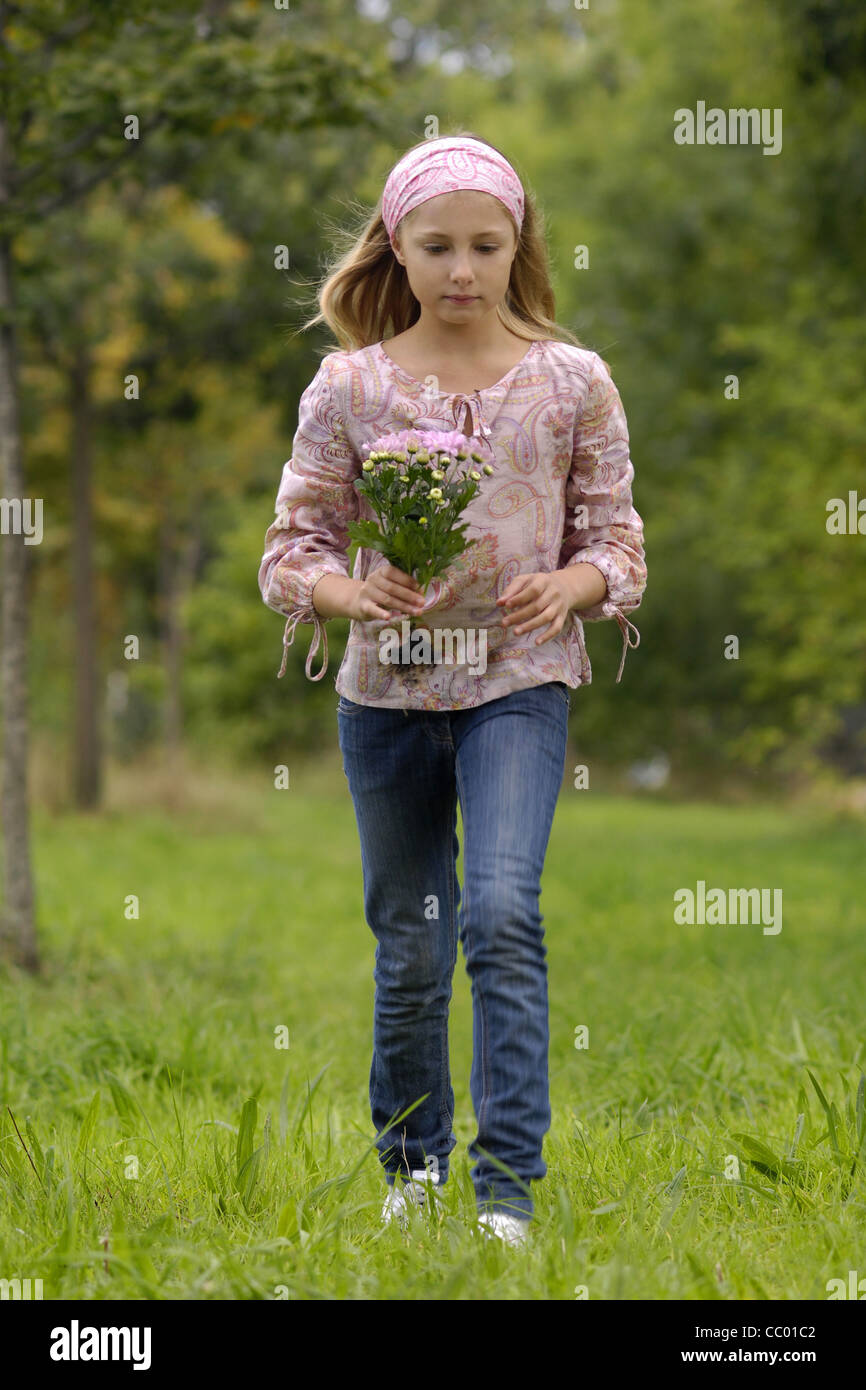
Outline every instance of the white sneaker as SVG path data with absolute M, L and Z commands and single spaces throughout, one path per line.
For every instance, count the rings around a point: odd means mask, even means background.
M 388 1224 L 396 1220 L 404 1231 L 408 1225 L 409 1219 L 409 1208 L 424 1209 L 429 1197 L 431 1207 L 435 1205 L 430 1187 L 438 1187 L 440 1178 L 439 1172 L 422 1169 L 411 1170 L 410 1180 L 406 1181 L 400 1186 L 397 1180 L 392 1185 L 383 1205 L 381 1216 L 384 1224 Z
M 505 1212 L 484 1213 L 478 1220 L 478 1228 L 488 1239 L 497 1237 L 507 1244 L 513 1246 L 521 1246 L 525 1244 L 528 1238 L 530 1223 L 530 1218 L 520 1218 Z

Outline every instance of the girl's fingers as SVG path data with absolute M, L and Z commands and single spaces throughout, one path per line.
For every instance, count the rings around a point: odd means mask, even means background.
M 394 610 L 401 612 L 418 612 L 423 605 L 419 600 L 420 596 L 413 594 L 409 595 L 402 591 L 390 590 L 381 601 L 388 606 L 388 617 L 396 616 Z
M 514 625 L 514 630 L 518 631 L 533 619 L 539 615 L 538 611 L 530 605 L 522 607 L 514 613 L 509 615 L 509 626 Z
M 391 572 L 387 577 L 391 581 L 401 587 L 406 587 L 411 589 L 418 583 L 413 576 L 394 567 L 391 567 Z
M 507 617 L 512 622 L 522 622 L 540 613 L 539 604 L 545 603 L 543 598 L 538 595 L 531 596 L 527 595 L 520 600 L 518 606 L 507 610 Z M 517 595 L 513 595 L 511 600 L 512 604 L 517 599 Z
M 515 581 L 515 587 L 508 586 L 497 602 L 502 603 L 513 600 L 526 586 L 530 581 L 531 576 L 522 576 L 522 583 L 520 579 Z
M 392 581 L 386 581 L 381 584 L 380 592 L 381 596 L 381 602 L 394 606 L 394 603 L 413 604 L 419 601 L 422 597 L 419 591 L 414 590 L 405 585 Z
M 556 616 L 556 610 L 554 605 L 548 605 L 531 619 L 519 626 L 515 631 L 530 631 L 540 626 L 551 626 Z
M 560 629 L 557 625 L 557 615 L 555 611 L 551 614 L 550 610 L 545 610 L 540 614 L 532 622 L 525 624 L 527 633 L 531 632 L 540 627 L 544 629 L 536 639 L 536 645 L 540 644 L 556 634 Z
M 408 597 L 402 595 L 393 597 L 392 604 L 399 605 L 403 610 L 414 612 L 419 611 L 423 605 L 420 603 L 417 596 Z

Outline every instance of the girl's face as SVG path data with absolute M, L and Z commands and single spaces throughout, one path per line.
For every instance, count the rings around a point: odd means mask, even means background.
M 448 324 L 471 323 L 497 308 L 507 291 L 517 244 L 514 227 L 500 200 L 479 190 L 460 190 L 431 198 L 403 218 L 396 233 L 396 258 L 405 266 L 410 287 L 423 311 Z M 467 297 L 466 302 L 457 302 L 453 296 Z

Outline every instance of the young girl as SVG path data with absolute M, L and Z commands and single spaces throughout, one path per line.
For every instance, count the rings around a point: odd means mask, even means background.
M 605 361 L 557 326 L 544 240 L 533 203 L 503 153 L 474 135 L 459 135 L 416 144 L 390 171 L 377 212 L 320 290 L 321 313 L 344 348 L 330 352 L 302 396 L 292 458 L 285 464 L 258 576 L 264 603 L 287 616 L 281 676 L 297 622 L 312 623 L 316 637 L 305 663 L 308 678 L 321 679 L 328 666 L 326 619 L 347 615 L 352 628 L 336 681 L 339 740 L 361 842 L 365 918 L 377 940 L 370 1101 L 379 1154 L 389 1188 L 382 1219 L 406 1221 L 407 1204 L 424 1205 L 448 1179 L 454 1105 L 449 1069 L 448 1015 L 459 932 L 474 1000 L 470 1088 L 479 1131 L 469 1150 L 480 1227 L 513 1244 L 525 1239 L 534 1208 L 529 1182 L 545 1177 L 542 1140 L 549 1127 L 547 954 L 539 909 L 540 879 L 565 763 L 570 690 L 592 681 L 582 623 L 615 617 L 625 639 L 617 680 L 639 635 L 625 615 L 639 606 L 646 583 L 642 521 L 632 504 L 632 467 L 625 414 Z M 352 485 L 361 474 L 362 448 L 383 434 L 414 429 L 457 431 L 494 467 L 463 514 L 475 543 L 423 592 L 419 583 L 374 551 L 359 549 L 349 578 L 347 522 L 373 514 Z M 486 661 L 434 662 L 420 670 L 380 659 L 379 633 L 414 613 L 453 632 L 484 633 Z M 463 821 L 464 877 L 462 897 L 456 873 L 458 797 Z M 323 668 L 311 677 L 310 662 L 322 639 Z

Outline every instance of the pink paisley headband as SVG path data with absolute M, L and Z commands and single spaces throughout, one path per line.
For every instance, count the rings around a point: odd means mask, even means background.
M 440 137 L 411 150 L 393 167 L 387 178 L 382 197 L 382 219 L 393 248 L 395 229 L 403 217 L 419 205 L 440 194 L 466 189 L 473 189 L 489 193 L 498 198 L 512 215 L 519 231 L 522 227 L 524 214 L 524 194 L 520 179 L 508 161 L 493 148 L 471 137 Z

